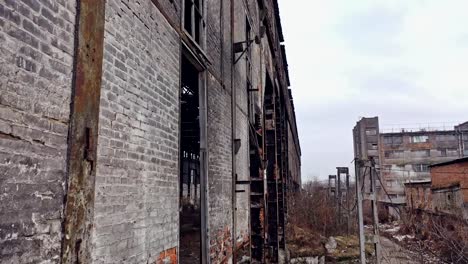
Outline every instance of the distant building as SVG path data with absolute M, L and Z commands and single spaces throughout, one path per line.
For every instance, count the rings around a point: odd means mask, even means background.
M 405 198 L 405 183 L 415 182 L 418 183 L 430 181 L 429 166 L 433 164 L 450 161 L 461 157 L 468 156 L 468 122 L 459 125 L 449 129 L 443 128 L 432 128 L 428 127 L 415 129 L 401 128 L 397 130 L 385 131 L 379 130 L 378 116 L 371 118 L 362 118 L 353 129 L 355 158 L 362 160 L 374 159 L 380 180 L 377 185 L 378 197 L 380 202 L 386 204 L 388 209 L 398 206 L 404 205 L 407 201 Z M 359 167 L 362 176 L 366 168 L 361 164 Z
M 379 124 L 378 117 L 373 117 L 371 118 L 362 118 L 356 125 L 353 130 L 354 151 L 354 155 L 356 160 L 361 160 L 366 161 L 373 160 L 378 168 L 379 164 L 379 150 Z M 361 178 L 361 183 L 369 172 L 364 163 L 360 163 L 362 164 L 358 164 L 359 174 Z M 369 182 L 367 179 L 364 183 L 364 189 L 369 192 Z

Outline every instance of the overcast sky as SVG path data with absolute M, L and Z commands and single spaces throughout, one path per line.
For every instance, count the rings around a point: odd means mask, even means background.
M 294 100 L 302 151 L 302 172 L 303 182 L 315 176 L 325 180 L 329 174 L 335 174 L 337 166 L 352 166 L 353 153 L 352 142 L 352 128 L 361 116 L 379 116 L 381 126 L 389 127 L 393 125 L 416 126 L 420 123 L 450 123 L 468 121 L 468 0 L 279 0 L 280 10 Z

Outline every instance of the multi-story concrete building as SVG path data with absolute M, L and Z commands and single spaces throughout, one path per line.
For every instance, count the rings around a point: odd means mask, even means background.
M 360 181 L 363 185 L 363 191 L 370 192 L 370 172 L 371 160 L 374 164 L 377 169 L 379 166 L 379 153 L 378 149 L 379 141 L 379 126 L 378 117 L 371 118 L 362 118 L 356 125 L 353 129 L 353 140 L 355 163 L 357 172 L 360 176 Z
M 300 186 L 300 149 L 293 103 L 289 83 L 287 63 L 277 0 L 222 1 L 214 0 L 62 0 L 58 1 L 2 0 L 0 4 L 0 208 L 0 263 L 219 263 L 234 262 L 244 254 L 251 257 L 251 262 L 278 261 L 278 252 L 285 248 L 286 200 L 289 192 Z
M 370 157 L 374 158 L 377 165 L 377 174 L 380 178 L 377 188 L 379 201 L 390 207 L 395 206 L 402 205 L 406 202 L 404 184 L 410 182 L 425 182 L 430 180 L 429 166 L 433 164 L 444 162 L 466 156 L 465 145 L 468 146 L 466 139 L 466 134 L 468 130 L 467 123 L 462 124 L 454 127 L 445 129 L 424 127 L 413 129 L 404 128 L 397 131 L 379 131 L 378 118 L 364 118 L 359 121 L 355 127 L 355 131 L 360 131 L 359 137 L 355 137 L 355 157 L 364 160 Z M 361 152 L 356 153 L 356 149 Z

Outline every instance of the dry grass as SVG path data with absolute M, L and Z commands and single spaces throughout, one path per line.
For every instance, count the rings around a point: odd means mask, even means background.
M 359 255 L 359 243 L 356 236 L 345 236 L 347 232 L 347 225 L 345 219 L 340 226 L 337 222 L 337 211 L 334 198 L 328 196 L 328 189 L 323 185 L 316 181 L 304 184 L 303 191 L 294 195 L 289 203 L 288 224 L 287 228 L 288 236 L 288 248 L 291 254 L 291 258 L 318 256 L 326 256 L 326 250 L 324 246 L 330 236 L 336 237 L 337 245 L 337 251 L 332 255 L 327 256 L 336 259 L 350 259 Z M 349 230 L 351 234 L 356 233 L 356 216 L 353 209 L 351 216 L 351 225 Z M 354 187 L 350 192 L 351 196 L 350 201 L 354 200 Z M 342 206 L 343 214 L 346 214 L 346 206 Z M 352 203 L 349 207 L 353 207 Z
M 418 251 L 422 254 L 428 254 L 438 257 L 442 263 L 468 263 L 468 225 L 467 221 L 444 215 L 438 215 L 421 212 L 407 212 L 401 220 L 401 227 L 400 232 L 403 234 L 411 234 L 415 236 L 415 241 L 406 241 L 413 250 Z

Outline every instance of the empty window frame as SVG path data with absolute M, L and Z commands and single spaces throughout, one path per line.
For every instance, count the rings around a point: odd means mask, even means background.
M 371 136 L 377 135 L 377 130 L 375 129 L 366 129 L 366 135 Z
M 403 139 L 402 136 L 386 136 L 383 138 L 384 144 L 389 145 L 394 145 L 401 144 L 403 143 Z
M 446 157 L 447 155 L 447 149 L 441 149 L 439 150 L 440 154 L 440 157 Z
M 395 180 L 386 180 L 386 185 L 387 187 L 391 187 L 395 185 Z
M 462 137 L 463 143 L 462 141 L 463 153 L 464 156 L 468 156 L 468 133 L 464 132 L 466 133 L 463 133 Z
M 416 172 L 429 172 L 429 165 L 427 164 L 413 164 L 412 167 L 413 165 L 413 170 Z
M 382 170 L 386 172 L 390 172 L 392 168 L 392 165 L 383 165 L 382 168 Z
M 457 139 L 455 135 L 450 134 L 447 134 L 443 135 L 437 135 L 436 137 L 436 141 L 441 142 L 445 142 L 456 141 Z
M 385 156 L 385 158 L 404 158 L 404 151 L 402 150 L 389 150 L 391 151 L 386 151 L 384 152 Z
M 371 150 L 377 150 L 378 148 L 378 144 L 376 143 L 368 143 L 368 149 Z
M 203 36 L 205 26 L 204 9 L 204 0 L 184 0 L 184 29 L 193 40 L 200 46 L 202 46 Z
M 442 149 L 438 149 L 440 154 L 440 157 L 458 157 L 459 153 L 458 149 L 456 148 L 440 148 Z
M 392 143 L 392 136 L 384 136 L 383 139 L 383 143 L 387 145 L 391 145 Z
M 405 170 L 406 165 L 402 164 L 397 164 L 396 167 L 396 169 L 400 171 Z
M 411 157 L 414 158 L 419 158 L 430 157 L 430 150 L 412 150 L 411 153 Z
M 428 142 L 429 138 L 427 135 L 419 135 L 417 136 L 411 136 L 411 143 L 423 143 Z

